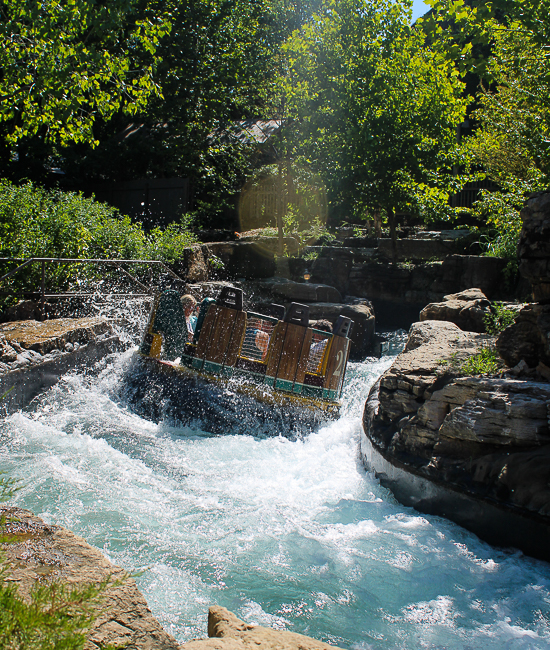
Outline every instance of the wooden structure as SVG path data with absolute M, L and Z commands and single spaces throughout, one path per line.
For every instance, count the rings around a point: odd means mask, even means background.
M 286 310 L 277 304 L 270 307 L 275 316 L 243 311 L 242 290 L 225 286 L 217 300 L 205 299 L 201 305 L 194 334 L 188 334 L 184 313 L 178 292 L 167 290 L 156 299 L 140 351 L 143 356 L 160 364 L 171 366 L 181 373 L 194 372 L 206 378 L 219 378 L 234 379 L 237 386 L 262 386 L 276 392 L 322 406 L 336 406 L 341 393 L 350 347 L 351 320 L 343 316 L 339 317 L 332 333 L 309 328 L 309 307 L 293 302 Z

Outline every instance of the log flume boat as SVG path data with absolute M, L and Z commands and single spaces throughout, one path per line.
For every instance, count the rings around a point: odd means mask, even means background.
M 159 419 L 167 404 L 181 412 L 187 411 L 183 421 L 215 419 L 222 429 L 252 413 L 274 419 L 284 414 L 284 419 L 305 419 L 319 421 L 335 417 L 339 411 L 341 393 L 349 355 L 352 320 L 340 315 L 331 333 L 309 327 L 309 306 L 292 302 L 287 309 L 279 305 L 271 305 L 264 314 L 244 310 L 242 289 L 226 286 L 221 291 L 217 299 L 206 298 L 201 303 L 194 332 L 189 332 L 179 293 L 172 289 L 166 290 L 155 299 L 139 351 L 137 362 L 139 369 L 147 374 L 146 378 L 134 376 L 131 382 L 132 402 L 140 407 L 138 411 Z M 236 395 L 246 398 L 244 402 L 231 399 Z M 267 410 L 257 407 L 254 403 L 272 407 Z

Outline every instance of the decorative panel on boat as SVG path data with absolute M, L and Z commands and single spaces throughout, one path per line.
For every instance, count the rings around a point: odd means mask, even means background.
M 279 322 L 272 335 L 272 345 L 268 361 L 267 376 L 273 378 L 275 387 L 292 392 L 295 381 L 303 382 L 306 370 L 311 338 L 311 332 L 308 328 L 290 323 Z M 300 376 L 301 380 L 296 378 Z
M 210 371 L 214 369 L 216 365 L 220 366 L 224 365 L 235 366 L 246 323 L 246 316 L 244 312 L 212 304 L 205 318 L 197 347 L 196 358 L 204 359 L 209 364 L 216 364 L 210 367 Z
M 302 350 L 303 343 L 308 329 L 302 326 L 288 323 L 276 377 L 275 378 L 293 382 L 295 378 Z
M 224 365 L 231 366 L 235 366 L 238 356 L 245 330 L 246 326 L 246 313 L 242 311 L 238 311 L 235 318 L 228 345 L 226 351 L 226 355 L 224 361 Z
M 301 386 L 304 382 L 305 376 L 307 370 L 313 333 L 309 328 L 305 330 L 305 334 L 302 345 L 294 381 Z M 295 385 L 294 392 L 300 392 Z
M 215 305 L 211 305 L 208 310 L 201 328 L 200 336 L 198 342 L 195 356 L 196 360 L 204 360 L 211 343 L 211 335 L 217 319 L 218 310 L 223 309 Z
M 337 391 L 340 387 L 340 383 L 344 375 L 347 363 L 349 352 L 349 346 L 350 340 L 341 336 L 333 336 L 330 349 L 329 360 L 327 366 L 323 388 L 329 391 Z
M 287 327 L 287 323 L 280 321 L 276 326 L 271 337 L 270 349 L 268 355 L 266 375 L 273 378 L 276 376 L 280 358 L 285 338 Z
M 238 312 L 230 308 L 216 306 L 215 308 L 217 313 L 216 320 L 212 328 L 210 336 L 210 346 L 207 351 L 205 356 L 205 360 L 222 365 L 225 360 L 226 352 L 230 342 L 236 317 Z

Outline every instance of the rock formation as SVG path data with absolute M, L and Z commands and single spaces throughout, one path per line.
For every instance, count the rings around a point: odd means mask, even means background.
M 518 246 L 518 255 L 520 259 L 520 272 L 531 284 L 534 302 L 541 302 L 550 301 L 550 193 L 538 193 L 528 200 L 521 213 L 523 225 Z
M 87 635 L 86 650 L 96 650 L 110 644 L 117 647 L 121 646 L 128 650 L 178 650 L 179 646 L 175 639 L 165 632 L 151 613 L 144 598 L 137 588 L 134 580 L 128 577 L 122 569 L 110 563 L 99 551 L 88 544 L 85 540 L 58 526 L 50 526 L 28 511 L 15 508 L 1 507 L 0 512 L 8 518 L 7 533 L 15 538 L 13 542 L 1 545 L 7 573 L 4 579 L 16 583 L 20 597 L 28 598 L 30 590 L 37 581 L 45 582 L 60 581 L 70 586 L 83 586 L 91 583 L 98 584 L 110 577 L 115 581 L 104 593 L 102 601 L 97 605 L 98 616 Z
M 97 616 L 88 632 L 85 650 L 97 650 L 110 644 L 114 647 L 122 647 L 126 650 L 224 650 L 340 650 L 335 647 L 297 633 L 276 630 L 247 624 L 223 607 L 211 606 L 208 615 L 208 639 L 197 640 L 181 645 L 163 629 L 148 607 L 134 580 L 122 569 L 112 564 L 98 551 L 81 538 L 60 526 L 50 525 L 26 510 L 5 506 L 0 508 L 0 516 L 7 517 L 6 532 L 11 542 L 0 545 L 5 569 L 4 581 L 16 584 L 19 596 L 28 601 L 32 587 L 37 583 L 61 582 L 70 587 L 82 587 L 88 584 L 99 584 L 109 579 L 110 584 L 93 606 Z
M 0 412 L 11 412 L 24 406 L 39 393 L 55 384 L 62 375 L 76 365 L 94 362 L 106 354 L 120 348 L 121 343 L 113 328 L 113 322 L 100 317 L 75 319 L 69 318 L 40 322 L 32 320 L 11 322 L 0 325 L 0 395 L 4 395 L 4 399 L 0 402 Z
M 225 608 L 214 606 L 209 608 L 208 623 L 208 633 L 209 639 L 196 640 L 183 644 L 182 650 L 341 650 L 335 647 L 294 632 L 275 630 L 259 626 L 250 625 L 239 619 Z
M 428 304 L 420 313 L 419 318 L 420 321 L 434 320 L 446 321 L 454 323 L 464 331 L 477 332 L 481 333 L 485 331 L 484 317 L 490 313 L 491 308 L 491 304 L 483 292 L 479 288 L 474 288 L 453 294 L 445 295 L 442 302 Z
M 424 487 L 424 496 L 409 496 L 397 486 L 401 500 L 422 510 L 442 514 L 470 528 L 493 543 L 518 546 L 530 554 L 549 559 L 550 523 L 550 384 L 504 377 L 481 377 L 459 376 L 454 368 L 461 361 L 487 343 L 488 336 L 461 331 L 456 325 L 442 321 L 426 321 L 412 325 L 406 349 L 371 391 L 364 411 L 364 428 L 366 437 L 385 461 L 445 489 L 445 495 L 429 496 L 430 490 Z M 492 511 L 481 510 L 479 516 L 472 515 L 476 501 Z M 498 523 L 487 530 L 487 522 L 497 514 Z M 460 502 L 463 497 L 473 500 L 466 510 Z M 524 532 L 531 526 L 530 536 Z
M 545 366 L 550 366 L 550 304 L 531 303 L 525 306 L 519 313 L 514 324 L 505 329 L 499 336 L 497 342 L 497 348 L 501 356 L 510 367 L 514 367 L 523 360 L 530 368 L 535 368 L 542 362 Z
M 531 283 L 533 302 L 522 309 L 514 324 L 505 330 L 499 337 L 497 345 L 500 354 L 510 366 L 515 366 L 522 361 L 531 368 L 539 368 L 543 375 L 550 379 L 550 314 L 550 193 L 538 193 L 528 200 L 521 213 L 523 223 L 518 248 L 520 263 L 520 273 Z

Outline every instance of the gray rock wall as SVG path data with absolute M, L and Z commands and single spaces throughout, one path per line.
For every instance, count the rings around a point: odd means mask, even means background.
M 0 325 L 0 396 L 4 396 L 0 403 L 0 414 L 8 414 L 22 408 L 36 396 L 56 383 L 63 374 L 77 366 L 85 366 L 122 347 L 121 341 L 113 329 L 113 324 L 106 319 L 98 318 L 67 319 L 40 322 L 36 321 L 18 321 Z
M 540 193 L 528 200 L 521 213 L 523 225 L 518 247 L 518 255 L 520 259 L 520 273 L 531 283 L 534 302 L 550 301 L 550 193 Z
M 550 559 L 550 439 L 550 383 L 515 379 L 507 377 L 457 376 L 450 362 L 466 358 L 488 342 L 486 335 L 460 331 L 456 325 L 443 321 L 426 321 L 412 326 L 406 348 L 372 390 L 366 403 L 363 422 L 366 439 L 386 463 L 445 489 L 445 495 L 437 494 L 423 498 L 413 504 L 425 511 L 442 514 L 468 527 L 492 542 L 504 545 L 513 544 L 539 557 Z M 506 533 L 506 515 L 515 527 L 522 521 L 536 538 L 522 541 L 521 535 Z M 404 490 L 407 479 L 393 477 L 390 487 L 410 505 Z M 500 522 L 498 536 L 491 535 L 482 519 L 491 516 Z M 481 504 L 478 517 L 467 517 L 463 504 L 472 501 Z M 456 509 L 452 507 L 454 493 Z

